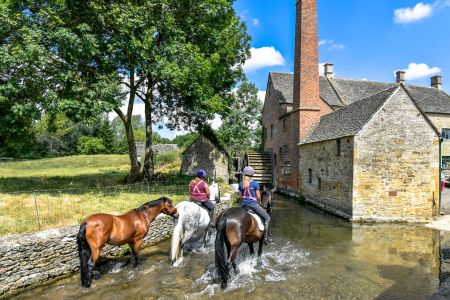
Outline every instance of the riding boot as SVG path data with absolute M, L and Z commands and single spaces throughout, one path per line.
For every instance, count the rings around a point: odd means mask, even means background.
M 213 209 L 209 211 L 210 223 L 210 225 L 209 223 L 210 228 L 215 228 L 214 219 L 214 214 L 215 210 Z
M 266 245 L 273 242 L 272 238 L 270 237 L 268 233 L 269 233 L 269 227 L 270 223 L 269 222 L 265 222 L 264 239 L 264 244 L 266 244 Z

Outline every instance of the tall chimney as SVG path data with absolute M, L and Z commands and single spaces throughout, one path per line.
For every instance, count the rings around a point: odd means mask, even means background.
M 442 76 L 438 75 L 434 75 L 436 76 L 431 77 L 431 87 L 436 88 L 436 89 L 441 90 L 442 88 Z
M 323 64 L 324 72 L 323 72 L 326 78 L 331 79 L 335 78 L 334 77 L 333 68 L 333 64 L 328 62 Z
M 296 20 L 295 43 L 294 66 L 293 106 L 293 110 L 298 110 L 299 125 L 298 132 L 299 141 L 302 141 L 313 127 L 320 121 L 320 116 L 324 114 L 320 107 L 321 103 L 319 91 L 318 49 L 317 7 L 317 0 L 296 0 Z
M 404 83 L 405 81 L 405 71 L 399 70 L 395 72 L 396 76 L 396 82 L 399 83 Z

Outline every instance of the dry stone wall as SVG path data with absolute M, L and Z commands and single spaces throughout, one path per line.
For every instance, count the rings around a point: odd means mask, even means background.
M 0 238 L 0 298 L 4 297 L 13 292 L 31 285 L 40 283 L 59 276 L 71 274 L 79 269 L 79 261 L 77 249 L 76 236 L 80 227 L 78 225 L 57 229 L 53 229 L 32 234 L 22 235 L 17 235 Z M 149 232 L 144 240 L 143 247 L 153 245 L 170 237 L 173 229 L 173 221 L 171 217 L 161 214 L 152 222 Z M 102 251 L 101 256 L 118 257 L 124 255 L 125 250 L 121 247 L 106 245 Z M 225 195 L 217 205 L 216 213 L 218 214 L 230 205 L 230 195 Z

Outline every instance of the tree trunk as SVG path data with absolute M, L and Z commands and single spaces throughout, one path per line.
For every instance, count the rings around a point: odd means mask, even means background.
M 146 132 L 145 153 L 143 170 L 144 176 L 144 180 L 148 181 L 152 179 L 154 175 L 154 165 L 152 145 L 152 90 L 149 86 L 145 103 L 145 118 Z
M 139 173 L 140 175 L 140 163 L 138 160 L 137 152 L 134 135 L 131 123 L 131 118 L 124 123 L 126 132 L 128 147 L 129 151 L 129 155 L 131 167 L 129 174 L 128 174 L 126 179 L 127 183 L 133 183 L 139 180 L 140 178 Z
M 135 76 L 134 72 L 130 72 L 129 93 L 129 98 L 126 116 L 118 107 L 115 111 L 121 119 L 125 127 L 126 134 L 127 140 L 130 163 L 131 166 L 130 171 L 126 178 L 126 183 L 134 183 L 140 179 L 140 163 L 138 160 L 137 152 L 133 130 L 131 121 L 132 117 L 134 102 L 136 95 L 137 86 L 141 80 L 138 80 L 138 82 L 135 86 Z M 134 70 L 134 66 L 130 64 L 130 70 Z

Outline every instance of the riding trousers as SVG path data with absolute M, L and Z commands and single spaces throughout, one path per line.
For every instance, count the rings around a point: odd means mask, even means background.
M 271 220 L 269 215 L 264 208 L 262 208 L 259 204 L 253 205 L 246 204 L 242 204 L 242 208 L 243 208 L 256 214 L 262 218 L 265 228 L 266 231 L 269 227 L 270 220 Z
M 194 202 L 198 204 L 199 204 L 205 208 L 209 211 L 214 210 L 215 208 L 215 206 L 209 199 L 204 201 L 200 201 L 191 199 L 190 201 Z

